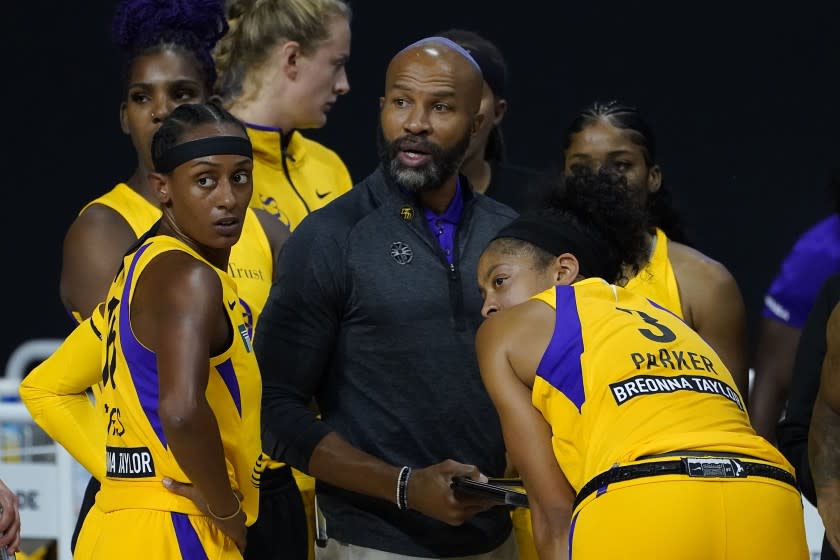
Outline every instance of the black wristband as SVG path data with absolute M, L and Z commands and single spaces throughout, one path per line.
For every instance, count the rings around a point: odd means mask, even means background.
M 408 482 L 411 472 L 411 468 L 405 465 L 400 471 L 397 482 L 397 505 L 399 510 L 408 510 L 407 495 L 407 488 Z

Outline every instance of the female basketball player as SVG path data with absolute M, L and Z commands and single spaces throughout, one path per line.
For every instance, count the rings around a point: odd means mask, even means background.
M 609 168 L 624 176 L 635 195 L 634 200 L 647 210 L 649 222 L 647 233 L 650 254 L 642 271 L 628 281 L 627 288 L 656 301 L 682 318 L 714 348 L 732 374 L 741 393 L 746 396 L 748 387 L 745 310 L 743 300 L 736 281 L 723 265 L 685 244 L 685 236 L 671 202 L 671 194 L 664 182 L 662 171 L 656 160 L 656 144 L 653 131 L 637 109 L 614 102 L 596 103 L 577 115 L 568 128 L 563 153 L 564 167 L 567 174 L 576 167 Z
M 808 558 L 800 497 L 790 466 L 776 449 L 752 430 L 740 393 L 724 363 L 696 332 L 663 306 L 618 285 L 636 273 L 646 257 L 645 215 L 622 178 L 607 172 L 569 176 L 558 208 L 514 221 L 497 235 L 479 260 L 478 279 L 485 300 L 483 314 L 488 318 L 479 330 L 476 343 L 482 378 L 499 413 L 509 453 L 529 492 L 536 542 L 542 558 L 606 559 Z
M 352 181 L 349 172 L 339 155 L 319 142 L 305 136 L 301 130 L 322 128 L 338 99 L 350 91 L 346 67 L 350 54 L 351 28 L 351 8 L 344 0 L 229 0 L 227 12 L 230 30 L 220 41 L 214 55 L 219 74 L 217 89 L 225 107 L 246 124 L 255 152 L 255 189 L 250 206 L 264 209 L 294 230 L 305 217 L 351 189 Z
M 243 126 L 232 115 L 214 105 L 186 104 L 174 109 L 152 138 L 151 157 L 155 171 L 148 179 L 163 212 L 159 226 L 143 236 L 126 256 L 103 304 L 69 336 L 56 353 L 32 372 L 21 386 L 21 397 L 49 434 L 52 416 L 76 423 L 78 434 L 61 433 L 55 438 L 103 483 L 95 504 L 86 518 L 75 551 L 75 558 L 240 558 L 245 544 L 245 527 L 256 519 L 258 504 L 257 489 L 262 468 L 259 417 L 261 383 L 236 285 L 227 271 L 232 247 L 240 239 L 253 187 L 251 145 Z M 103 428 L 101 419 L 87 419 L 85 388 L 101 381 L 102 392 L 99 403 L 108 416 L 105 446 L 96 432 Z M 193 501 L 169 491 L 162 483 L 170 480 L 193 487 Z M 55 390 L 56 379 L 61 379 L 62 388 Z
M 122 0 L 117 7 L 112 23 L 113 38 L 123 57 L 123 97 L 119 112 L 121 129 L 129 136 L 136 152 L 136 166 L 131 174 L 107 192 L 86 204 L 65 235 L 60 287 L 62 302 L 78 320 L 89 317 L 96 305 L 103 300 L 126 251 L 162 216 L 148 176 L 152 170 L 151 139 L 169 113 L 183 103 L 205 102 L 210 98 L 217 75 L 211 51 L 227 29 L 224 6 L 222 0 L 190 0 L 174 3 L 164 10 L 159 0 Z M 263 209 L 247 212 L 240 241 L 232 249 L 227 271 L 235 280 L 249 330 L 252 335 L 276 272 L 273 262 L 289 233 L 288 228 Z M 289 529 L 289 535 L 300 533 L 305 522 L 304 508 L 289 468 L 275 470 L 262 491 L 270 492 L 275 505 L 266 504 L 265 511 L 275 511 Z M 298 537 L 283 538 L 274 527 L 272 546 L 284 548 L 284 558 L 305 559 L 305 540 Z M 99 489 L 99 483 L 92 477 L 85 493 L 72 543 L 74 549 L 78 533 Z M 252 528 L 248 556 L 252 558 L 276 558 L 261 548 L 264 532 L 257 526 Z

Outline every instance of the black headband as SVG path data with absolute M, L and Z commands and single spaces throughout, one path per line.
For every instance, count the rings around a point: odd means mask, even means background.
M 486 82 L 495 96 L 500 99 L 505 97 L 505 88 L 506 84 L 504 68 L 489 56 L 485 55 L 480 49 L 466 49 L 478 65 Z
M 567 253 L 574 254 L 578 261 L 580 274 L 585 277 L 600 277 L 612 283 L 615 279 L 609 271 L 610 267 L 607 258 L 607 249 L 602 241 L 594 239 L 582 232 L 554 221 L 532 217 L 519 217 L 501 230 L 493 239 L 512 238 L 527 242 L 555 256 Z
M 153 156 L 155 171 L 161 173 L 169 173 L 182 164 L 197 158 L 210 155 L 241 155 L 253 159 L 252 145 L 249 139 L 239 136 L 215 136 L 187 142 L 173 146 L 158 157 Z

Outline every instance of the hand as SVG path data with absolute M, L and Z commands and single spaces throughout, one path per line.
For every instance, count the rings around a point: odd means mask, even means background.
M 472 479 L 487 482 L 487 477 L 481 474 L 476 466 L 463 464 L 450 459 L 425 468 L 412 470 L 407 486 L 407 501 L 410 508 L 445 523 L 456 526 L 460 525 L 478 513 L 488 510 L 496 504 L 491 501 L 467 496 L 456 496 L 451 487 L 452 478 L 456 476 L 465 476 Z
M 162 482 L 165 487 L 174 493 L 190 500 L 198 506 L 204 514 L 208 516 L 219 529 L 234 541 L 240 552 L 244 554 L 246 543 L 246 529 L 245 522 L 246 518 L 244 512 L 240 510 L 237 516 L 229 520 L 219 520 L 209 511 L 206 499 L 202 495 L 200 491 L 194 486 L 190 484 L 181 483 L 165 477 Z M 240 503 L 243 498 L 241 492 L 233 491 Z M 228 512 L 216 512 L 216 514 L 225 514 Z
M 7 552 L 12 553 L 19 551 L 20 539 L 20 516 L 17 495 L 11 490 L 0 480 L 0 508 L 2 508 L 0 515 L 0 543 L 0 547 L 5 546 Z

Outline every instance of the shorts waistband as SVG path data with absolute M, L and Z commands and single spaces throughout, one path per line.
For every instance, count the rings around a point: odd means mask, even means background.
M 701 457 L 697 456 L 682 457 L 676 460 L 654 461 L 615 467 L 596 476 L 584 485 L 578 493 L 573 504 L 573 510 L 577 508 L 584 499 L 594 492 L 614 483 L 646 477 L 665 475 L 686 475 L 693 478 L 745 478 L 753 476 L 768 478 L 784 482 L 797 489 L 795 477 L 783 468 L 764 463 L 758 463 L 731 457 L 724 457 L 708 454 Z
M 106 512 L 128 509 L 145 509 L 177 512 L 192 515 L 205 515 L 195 503 L 166 489 L 159 480 L 140 484 L 119 484 L 109 483 L 106 479 L 96 497 L 96 503 L 99 508 Z

